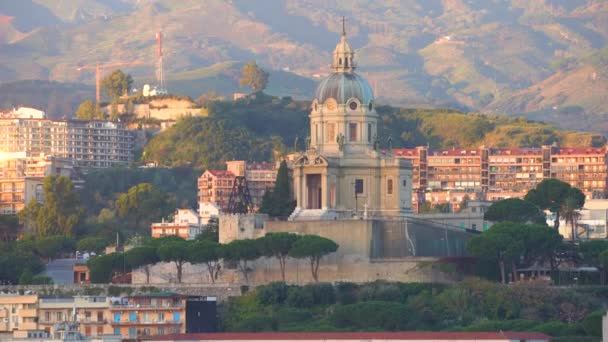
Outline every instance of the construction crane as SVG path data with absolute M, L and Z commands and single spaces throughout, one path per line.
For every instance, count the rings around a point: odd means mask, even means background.
M 96 84 L 96 103 L 99 104 L 100 102 L 100 81 L 101 73 L 103 69 L 118 67 L 125 66 L 129 66 L 142 64 L 142 61 L 132 61 L 128 62 L 123 62 L 99 63 L 92 65 L 81 66 L 76 69 L 77 71 L 88 70 L 95 70 Z

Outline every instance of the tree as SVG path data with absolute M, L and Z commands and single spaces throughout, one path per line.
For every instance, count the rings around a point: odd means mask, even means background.
M 182 273 L 183 265 L 189 261 L 189 254 L 190 250 L 189 246 L 191 243 L 182 239 L 181 241 L 172 241 L 162 245 L 158 249 L 158 254 L 161 261 L 168 262 L 174 262 L 176 267 L 177 277 L 177 282 L 181 284 L 182 278 Z
M 510 222 L 502 222 L 494 225 L 482 235 L 474 237 L 470 240 L 467 247 L 471 254 L 477 257 L 485 259 L 493 260 L 498 263 L 502 283 L 507 283 L 506 269 L 506 265 L 514 263 L 523 253 L 525 247 L 523 241 L 521 241 L 521 225 Z
M 569 184 L 554 178 L 545 179 L 538 184 L 535 188 L 530 190 L 525 196 L 525 200 L 537 205 L 541 210 L 548 210 L 555 214 L 554 228 L 559 231 L 560 212 L 566 198 L 571 197 L 576 201 L 576 206 L 580 209 L 584 204 L 584 194 L 579 190 L 570 186 Z
M 82 239 L 76 244 L 76 248 L 78 251 L 89 252 L 93 252 L 98 254 L 104 251 L 105 247 L 110 244 L 108 240 L 104 238 L 98 237 L 87 237 Z
M 18 234 L 19 226 L 19 218 L 15 215 L 0 215 L 0 241 L 11 241 L 16 239 Z
M 261 240 L 262 252 L 265 256 L 278 258 L 281 271 L 282 281 L 285 282 L 285 273 L 286 261 L 290 251 L 301 236 L 292 233 L 281 232 L 277 233 L 267 233 Z
M 530 202 L 516 198 L 510 198 L 495 202 L 488 208 L 484 215 L 484 219 L 495 222 L 500 222 L 507 221 L 519 223 L 536 223 L 541 224 L 545 222 L 545 217 L 537 206 Z
M 134 269 L 142 267 L 145 273 L 146 277 L 146 284 L 148 284 L 150 279 L 150 266 L 160 261 L 160 259 L 156 248 L 151 246 L 143 246 L 137 247 L 131 249 L 125 253 L 126 261 L 131 268 Z
M 506 273 L 507 266 L 510 266 L 513 280 L 517 280 L 517 271 L 518 265 L 523 264 L 527 266 L 531 266 L 537 263 L 541 263 L 549 258 L 553 258 L 562 241 L 561 235 L 555 230 L 545 225 L 537 224 L 526 224 L 510 222 L 499 222 L 491 227 L 488 231 L 481 235 L 471 239 L 467 247 L 471 254 L 487 261 L 497 262 L 500 273 L 502 282 L 506 283 L 507 280 Z
M 318 272 L 320 260 L 325 256 L 334 252 L 336 252 L 339 247 L 335 242 L 329 239 L 315 235 L 305 235 L 298 239 L 294 244 L 289 253 L 289 256 L 301 259 L 309 259 L 312 276 L 315 282 L 318 282 Z
M 114 273 L 121 273 L 130 270 L 127 266 L 124 253 L 115 253 L 117 252 L 98 256 L 88 259 L 87 263 L 90 273 L 90 281 L 93 283 L 111 283 Z
M 262 203 L 259 211 L 274 217 L 288 217 L 293 211 L 296 204 L 290 194 L 289 173 L 287 165 L 285 161 L 282 161 L 278 170 L 274 188 L 273 190 L 267 189 L 263 197 Z
M 119 217 L 134 220 L 134 231 L 140 231 L 142 227 L 141 223 L 145 220 L 147 222 L 157 220 L 168 215 L 173 212 L 174 206 L 169 201 L 166 194 L 157 189 L 150 183 L 141 183 L 132 187 L 125 193 L 119 195 L 114 205 L 118 211 Z
M 120 70 L 115 70 L 110 74 L 102 79 L 100 83 L 101 90 L 103 91 L 105 95 L 111 98 L 115 98 L 124 95 L 128 95 L 128 92 L 131 87 L 133 80 L 131 76 L 127 74 L 125 74 Z
M 38 216 L 43 206 L 35 199 L 33 199 L 27 203 L 25 207 L 17 213 L 18 219 L 23 225 L 26 232 L 37 235 L 39 232 L 37 221 Z
M 68 177 L 62 176 L 47 176 L 43 182 L 43 189 L 44 205 L 41 205 L 33 199 L 23 210 L 18 213 L 19 218 L 25 225 L 30 227 L 33 231 L 42 236 L 52 236 L 56 235 L 73 236 L 75 228 L 80 222 L 82 217 L 83 211 L 79 206 L 79 202 L 72 183 Z
M 570 223 L 571 227 L 571 231 L 572 241 L 575 241 L 578 235 L 576 225 L 578 220 L 581 216 L 579 210 L 583 207 L 585 200 L 585 196 L 579 189 L 575 188 L 570 188 L 566 197 L 563 201 L 559 211 L 560 215 L 563 217 L 566 224 Z
M 105 114 L 99 107 L 99 105 L 95 104 L 90 100 L 86 100 L 80 104 L 77 110 L 75 115 L 77 119 L 86 120 L 101 120 L 105 119 Z
M 243 275 L 246 282 L 248 282 L 249 271 L 248 262 L 256 259 L 261 256 L 260 246 L 258 241 L 250 239 L 245 239 L 241 240 L 234 240 L 224 246 L 224 259 L 236 263 L 239 270 Z
M 36 253 L 39 257 L 51 260 L 58 257 L 62 251 L 72 251 L 74 246 L 74 241 L 71 239 L 64 236 L 48 236 L 46 237 L 42 237 L 36 240 L 35 241 L 35 247 Z
M 600 282 L 603 286 L 606 282 L 608 270 L 606 260 L 607 255 L 603 253 L 608 251 L 608 241 L 598 240 L 594 240 L 590 241 L 584 241 L 580 242 L 578 249 L 584 263 L 588 265 L 596 267 L 600 272 Z
M 110 106 L 109 119 L 112 121 L 117 121 L 119 118 L 120 112 L 119 114 L 118 107 L 118 101 L 115 99 L 113 99 L 110 104 Z
M 208 272 L 209 278 L 212 283 L 215 283 L 215 279 L 219 270 L 219 262 L 221 259 L 223 254 L 222 245 L 218 244 L 218 243 L 206 240 L 201 240 L 190 245 L 189 260 L 192 264 L 202 263 L 206 265 Z
M 242 71 L 242 75 L 238 85 L 241 87 L 250 87 L 254 92 L 258 92 L 262 91 L 266 88 L 268 81 L 269 73 L 259 67 L 255 61 L 251 61 L 243 66 Z

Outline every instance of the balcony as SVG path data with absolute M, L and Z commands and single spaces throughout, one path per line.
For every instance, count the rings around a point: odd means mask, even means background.
M 179 321 L 169 320 L 164 320 L 160 321 L 156 320 L 147 320 L 149 321 L 141 320 L 137 319 L 137 320 L 115 321 L 111 321 L 112 326 L 113 325 L 179 325 L 183 323 Z
M 35 322 L 23 322 L 19 324 L 19 329 L 22 330 L 34 330 L 38 329 L 37 323 Z
M 20 316 L 23 317 L 31 317 L 29 318 L 37 317 L 37 309 L 21 309 L 19 312 Z

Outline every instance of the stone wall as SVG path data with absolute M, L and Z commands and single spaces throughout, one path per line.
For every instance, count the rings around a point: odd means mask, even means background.
M 208 296 L 217 297 L 220 302 L 228 298 L 241 295 L 241 289 L 239 285 L 221 284 L 212 285 L 208 284 L 91 284 L 89 285 L 26 285 L 0 286 L 0 292 L 7 293 L 25 293 L 28 291 L 39 295 L 50 296 L 92 295 L 108 295 L 108 288 L 124 288 L 123 294 L 141 294 L 160 291 L 174 292 L 182 295 L 201 296 Z

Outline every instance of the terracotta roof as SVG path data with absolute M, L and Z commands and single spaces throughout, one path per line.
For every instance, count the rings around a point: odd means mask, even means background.
M 235 177 L 233 173 L 229 171 L 225 170 L 223 170 L 209 169 L 208 172 L 217 177 Z
M 393 149 L 393 154 L 396 156 L 418 156 L 419 154 L 419 153 L 417 149 Z
M 525 332 L 343 332 L 328 332 L 326 333 L 210 333 L 188 334 L 173 334 L 151 338 L 151 340 L 160 341 L 197 341 L 220 340 L 264 341 L 275 340 L 362 340 L 426 340 L 430 341 L 439 340 L 499 340 L 550 340 L 550 336 L 541 333 Z
M 540 148 L 508 148 L 504 149 L 490 149 L 489 156 L 497 155 L 542 155 L 542 149 Z
M 555 154 L 560 155 L 567 155 L 572 154 L 581 155 L 606 154 L 606 150 L 603 148 L 591 148 L 579 147 L 577 148 L 559 148 Z

